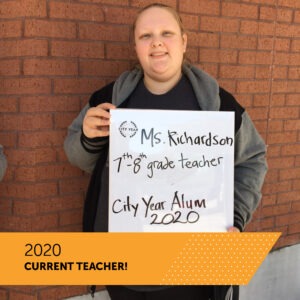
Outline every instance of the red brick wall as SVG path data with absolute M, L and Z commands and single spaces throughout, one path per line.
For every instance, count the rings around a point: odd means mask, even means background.
M 66 128 L 94 90 L 113 80 L 135 60 L 130 41 L 130 26 L 138 8 L 153 1 L 139 0 L 11 0 L 0 2 L 0 143 L 4 145 L 9 162 L 9 167 L 4 180 L 0 185 L 0 231 L 80 231 L 84 194 L 89 178 L 76 168 L 70 166 L 62 149 Z M 189 58 L 218 79 L 221 85 L 233 93 L 248 110 L 258 129 L 268 144 L 268 156 L 269 170 L 263 190 L 263 199 L 248 230 L 263 231 L 281 231 L 282 235 L 276 247 L 300 243 L 300 112 L 299 108 L 300 88 L 300 0 L 169 0 L 163 2 L 179 8 L 189 33 Z M 0 289 L 0 299 L 59 299 L 86 292 L 86 287 L 11 287 Z

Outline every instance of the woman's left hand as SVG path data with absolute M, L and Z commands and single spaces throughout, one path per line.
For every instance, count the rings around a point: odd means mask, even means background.
M 233 226 L 229 228 L 228 227 L 227 232 L 240 232 L 240 230 L 236 227 Z

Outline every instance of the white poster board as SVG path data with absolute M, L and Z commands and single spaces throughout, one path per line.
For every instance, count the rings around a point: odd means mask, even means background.
M 120 109 L 111 110 L 109 169 L 109 232 L 222 232 L 233 225 L 233 209 L 234 125 L 234 112 L 183 111 Z

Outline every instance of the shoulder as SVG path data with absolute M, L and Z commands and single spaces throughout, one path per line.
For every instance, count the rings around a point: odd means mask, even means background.
M 90 107 L 94 107 L 102 103 L 107 102 L 112 102 L 112 97 L 113 87 L 115 82 L 112 82 L 107 85 L 96 91 L 91 95 L 89 102 Z
M 231 93 L 230 93 L 221 87 L 219 87 L 220 105 L 220 111 L 231 111 L 235 112 L 235 131 L 236 133 L 239 129 L 241 125 L 242 121 L 242 116 L 245 111 L 245 110 L 238 102 Z

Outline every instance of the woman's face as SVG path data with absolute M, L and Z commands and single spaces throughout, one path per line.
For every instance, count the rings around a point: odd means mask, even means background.
M 171 12 L 165 9 L 156 7 L 152 7 L 141 13 L 137 20 L 134 34 L 135 38 L 135 47 L 138 59 L 144 71 L 145 80 L 149 79 L 160 82 L 171 80 L 177 76 L 179 78 L 181 74 L 181 69 L 184 53 L 186 49 L 187 39 L 186 34 L 182 34 L 179 25 Z

